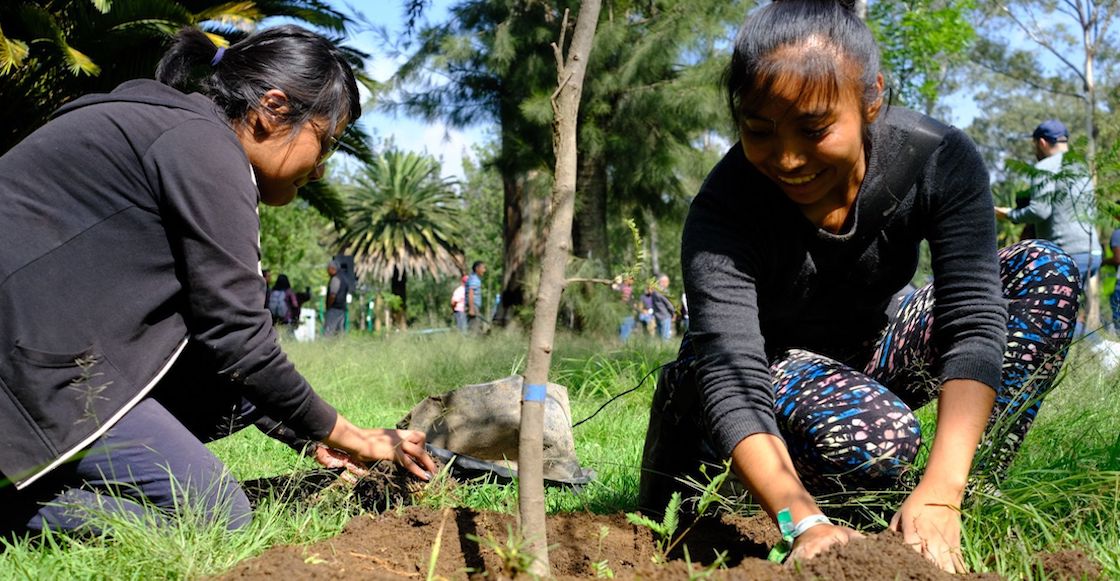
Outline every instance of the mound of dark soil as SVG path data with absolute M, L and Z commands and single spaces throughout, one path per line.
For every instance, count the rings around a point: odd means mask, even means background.
M 511 559 L 499 557 L 517 523 L 512 516 L 459 509 L 442 511 L 413 507 L 400 511 L 356 517 L 341 534 L 327 541 L 303 547 L 277 547 L 241 564 L 222 578 L 229 579 L 404 579 L 427 578 L 430 560 L 439 543 L 435 571 L 442 578 L 511 578 Z M 716 579 L 892 579 L 931 580 L 954 578 L 942 573 L 901 542 L 897 535 L 882 535 L 856 542 L 794 567 L 782 567 L 763 560 L 774 533 L 766 517 L 747 519 L 727 517 L 699 522 L 685 539 L 694 573 L 711 563 L 716 552 L 725 552 L 726 571 L 717 572 Z M 557 579 L 586 579 L 606 574 L 608 568 L 616 579 L 680 579 L 689 577 L 681 548 L 667 565 L 654 565 L 655 544 L 649 530 L 629 524 L 623 515 L 564 514 L 549 516 L 550 565 Z
M 1079 550 L 1067 550 L 1043 554 L 1039 560 L 1042 569 L 1049 578 L 1062 581 L 1094 581 L 1103 578 L 1102 565 Z
M 765 561 L 770 546 L 779 541 L 775 529 L 764 514 L 749 518 L 727 516 L 698 521 L 670 555 L 669 563 L 655 564 L 656 544 L 650 530 L 630 524 L 623 514 L 607 515 L 573 513 L 548 516 L 551 573 L 558 579 L 589 579 L 612 574 L 615 579 L 671 580 L 686 579 L 710 566 L 718 552 L 722 554 L 725 568 L 714 572 L 712 579 L 946 580 L 962 577 L 945 574 L 904 544 L 899 534 L 887 532 L 837 548 L 814 559 L 784 567 Z M 507 579 L 516 576 L 518 542 L 507 542 L 517 527 L 516 519 L 509 515 L 460 509 L 437 510 L 410 506 L 401 510 L 358 515 L 334 538 L 312 545 L 275 547 L 227 572 L 221 579 L 428 579 L 429 566 L 434 554 L 436 579 Z M 289 500 L 311 502 L 336 483 L 336 475 L 328 472 L 297 479 L 263 480 L 247 486 L 256 496 L 279 484 Z M 1101 566 L 1077 550 L 1042 555 L 1040 565 L 1050 577 L 1061 579 L 1099 579 Z M 350 492 L 368 509 L 377 510 L 390 501 L 409 496 L 407 485 L 393 478 L 379 482 L 362 482 Z M 991 574 L 967 576 L 976 579 L 999 579 Z

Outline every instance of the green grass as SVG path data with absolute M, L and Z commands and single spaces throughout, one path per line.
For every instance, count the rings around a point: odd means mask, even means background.
M 1120 400 L 1116 395 L 1120 376 L 1101 373 L 1099 364 L 1077 349 L 1058 388 L 1050 395 L 998 495 L 976 494 L 964 510 L 966 558 L 975 571 L 993 571 L 1014 578 L 1041 578 L 1035 557 L 1039 552 L 1079 548 L 1100 561 L 1107 577 L 1120 578 Z M 103 525 L 113 533 L 90 539 L 56 534 L 8 545 L 0 558 L 0 578 L 193 578 L 217 573 L 276 544 L 310 543 L 336 534 L 355 509 L 343 501 L 330 501 L 309 508 L 266 502 L 247 529 L 232 534 L 189 518 L 167 526 L 102 517 Z M 466 384 L 488 381 L 523 371 L 527 341 L 517 335 L 467 339 L 447 334 L 422 336 L 408 335 L 379 339 L 354 336 L 338 342 L 288 343 L 284 347 L 315 388 L 356 424 L 370 426 L 393 426 L 421 398 Z M 633 510 L 648 408 L 655 376 L 638 390 L 615 401 L 600 415 L 574 429 L 580 463 L 596 471 L 597 479 L 579 494 L 549 489 L 546 503 L 550 511 L 589 511 L 607 513 Z M 587 338 L 560 336 L 551 380 L 569 387 L 573 416 L 577 421 L 593 413 L 604 401 L 636 385 L 641 378 L 675 356 L 675 345 L 640 341 L 624 349 Z M 240 480 L 271 476 L 313 466 L 282 445 L 251 429 L 210 445 Z M 424 502 L 437 506 L 456 503 L 475 508 L 511 512 L 517 507 L 515 486 L 476 484 L 429 496 Z M 923 425 L 932 425 L 932 413 L 923 409 Z

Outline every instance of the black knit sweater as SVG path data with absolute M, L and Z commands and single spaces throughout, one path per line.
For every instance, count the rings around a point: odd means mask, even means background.
M 996 251 L 994 216 L 986 169 L 974 145 L 959 129 L 949 129 L 908 192 L 896 195 L 900 200 L 889 218 L 872 219 L 866 209 L 873 197 L 888 195 L 886 173 L 903 167 L 899 155 L 909 130 L 921 119 L 917 113 L 892 107 L 870 126 L 870 153 L 867 172 L 857 197 L 855 218 L 849 230 L 837 235 L 818 229 L 779 188 L 749 163 L 737 143 L 714 168 L 692 204 L 683 234 L 682 265 L 691 318 L 690 334 L 697 361 L 702 413 L 719 449 L 726 455 L 745 437 L 760 432 L 778 435 L 769 363 L 792 347 L 810 350 L 863 369 L 887 321 L 885 311 L 890 297 L 908 283 L 917 269 L 919 241 L 929 240 L 935 287 L 932 343 L 938 356 L 933 372 L 942 380 L 964 378 L 998 386 L 1006 336 L 1007 306 L 1002 297 Z M 878 232 L 875 236 L 864 236 L 867 228 Z

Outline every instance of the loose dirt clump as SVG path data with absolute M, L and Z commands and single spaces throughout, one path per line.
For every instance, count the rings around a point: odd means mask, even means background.
M 1063 581 L 1092 581 L 1104 578 L 1102 565 L 1079 550 L 1066 550 L 1043 554 L 1039 559 L 1040 566 L 1048 578 Z

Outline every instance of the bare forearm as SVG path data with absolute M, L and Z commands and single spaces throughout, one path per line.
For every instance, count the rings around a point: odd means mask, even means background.
M 993 389 L 977 381 L 957 379 L 946 381 L 942 388 L 938 403 L 937 429 L 928 464 L 922 482 L 962 497 L 976 449 L 981 439 L 994 403 L 995 393 Z
M 746 485 L 752 496 L 775 521 L 777 513 L 784 508 L 789 508 L 794 523 L 807 516 L 821 512 L 812 497 L 801 483 L 784 442 L 779 437 L 765 433 L 756 433 L 742 440 L 732 451 L 732 466 L 740 481 Z

